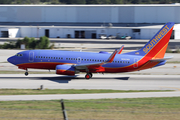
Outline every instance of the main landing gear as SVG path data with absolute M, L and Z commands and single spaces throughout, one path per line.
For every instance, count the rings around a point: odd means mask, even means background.
M 93 74 L 91 73 L 87 73 L 85 76 L 86 79 L 88 79 L 92 78 Z

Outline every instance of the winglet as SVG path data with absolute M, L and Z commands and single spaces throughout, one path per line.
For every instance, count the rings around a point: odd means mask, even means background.
M 117 48 L 111 55 L 106 62 L 107 63 L 111 63 L 114 59 L 116 55 L 118 52 Z
M 123 44 L 117 52 L 117 54 L 121 54 L 122 51 L 124 47 L 124 46 Z

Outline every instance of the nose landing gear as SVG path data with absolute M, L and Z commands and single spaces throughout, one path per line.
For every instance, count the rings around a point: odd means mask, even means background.
M 25 75 L 26 76 L 28 76 L 29 72 L 28 74 L 28 70 L 26 70 Z

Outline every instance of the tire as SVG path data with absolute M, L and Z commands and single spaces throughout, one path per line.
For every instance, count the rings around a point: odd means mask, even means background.
M 25 72 L 25 76 L 28 76 L 28 72 Z
M 92 77 L 91 74 L 86 74 L 85 77 L 86 79 L 90 79 Z

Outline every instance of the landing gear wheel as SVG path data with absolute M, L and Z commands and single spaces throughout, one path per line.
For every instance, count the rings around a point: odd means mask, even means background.
M 92 77 L 91 74 L 86 74 L 85 77 L 86 79 L 90 79 Z
M 91 77 L 89 78 L 92 78 L 93 74 L 91 73 L 89 73 Z
M 28 72 L 26 70 L 25 75 L 28 76 Z

